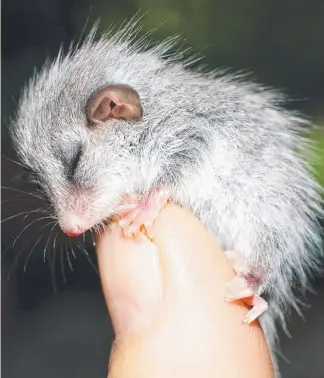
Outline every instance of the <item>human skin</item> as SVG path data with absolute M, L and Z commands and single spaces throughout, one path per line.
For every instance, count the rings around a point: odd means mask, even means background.
M 108 378 L 195 378 L 199 377 L 242 378 L 273 378 L 273 373 L 270 355 L 264 336 L 258 322 L 254 322 L 250 325 L 242 324 L 248 310 L 247 305 L 240 301 L 229 303 L 223 300 L 226 295 L 226 283 L 234 276 L 234 272 L 214 237 L 207 231 L 193 214 L 169 203 L 161 212 L 154 225 L 155 235 L 153 243 L 143 235 L 137 240 L 124 238 L 117 224 L 113 223 L 107 231 L 97 237 L 96 241 L 99 267 L 103 291 L 114 329 L 115 339 L 110 357 Z

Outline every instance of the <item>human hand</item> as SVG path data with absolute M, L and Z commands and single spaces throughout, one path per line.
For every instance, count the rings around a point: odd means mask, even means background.
M 247 312 L 246 305 L 240 302 L 230 304 L 223 301 L 226 294 L 225 283 L 235 275 L 231 267 L 214 238 L 204 229 L 198 219 L 188 212 L 173 205 L 169 205 L 164 208 L 155 223 L 155 237 L 154 244 L 143 235 L 138 241 L 122 237 L 118 225 L 114 223 L 103 235 L 98 236 L 96 241 L 99 266 L 103 290 L 114 328 L 115 338 L 110 358 L 109 369 L 109 378 L 187 378 L 196 377 L 247 378 L 268 378 L 273 377 L 270 355 L 261 329 L 257 321 L 251 325 L 241 324 Z

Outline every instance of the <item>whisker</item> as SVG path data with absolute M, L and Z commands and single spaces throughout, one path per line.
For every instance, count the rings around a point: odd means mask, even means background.
M 7 253 L 11 250 L 12 246 L 11 242 L 8 247 L 3 251 L 2 250 L 1 257 L 4 258 L 5 257 Z
M 91 258 L 89 254 L 83 246 L 77 245 L 77 246 L 84 255 L 92 268 L 93 268 L 96 273 L 99 274 L 97 267 L 96 267 Z
M 46 213 L 48 212 L 43 209 L 43 208 L 39 208 L 35 210 L 30 210 L 16 214 L 5 219 L 1 220 L 0 224 L 1 223 L 3 223 L 9 220 L 25 214 L 34 213 L 40 212 L 41 213 Z
M 12 249 L 13 249 L 14 245 L 13 247 L 13 243 L 10 243 L 8 247 L 2 252 L 2 258 L 5 258 L 6 254 Z M 54 222 L 50 222 L 46 223 L 43 227 L 41 227 L 39 231 L 41 231 L 47 226 L 55 222 L 53 221 Z M 29 243 L 30 244 L 29 242 L 27 245 L 27 247 Z
M 48 217 L 42 217 L 35 220 L 31 222 L 25 227 L 23 229 L 18 235 L 14 241 L 13 244 L 13 249 L 15 245 L 20 236 L 22 235 L 25 230 L 35 223 L 41 220 L 46 219 L 53 218 L 50 216 L 46 216 Z
M 49 211 L 51 207 L 50 206 L 47 208 L 38 208 L 42 210 L 42 212 L 47 213 L 51 212 Z M 28 217 L 33 213 L 31 211 L 30 213 L 26 215 L 23 217 L 23 221 L 25 221 L 27 218 Z M 55 218 L 54 215 L 50 215 L 54 218 Z
M 68 264 L 70 268 L 71 273 L 72 272 L 74 271 L 70 257 L 70 255 L 67 243 L 68 243 L 69 240 L 70 248 L 72 248 L 71 245 L 70 239 L 65 239 L 66 247 L 66 253 Z
M 72 247 L 71 246 L 71 250 L 74 260 L 78 259 L 76 257 L 76 255 Z
M 93 231 L 94 230 L 90 229 L 90 233 L 92 240 L 93 243 L 92 244 L 94 248 L 96 245 L 95 239 L 94 239 L 93 235 Z
M 56 222 L 50 231 L 50 234 L 47 240 L 43 253 L 44 258 L 44 262 L 46 262 L 46 253 L 49 241 L 52 235 L 52 232 L 55 227 L 58 223 L 59 222 Z
M 59 231 L 58 230 L 55 236 L 52 248 L 52 252 L 50 256 L 49 254 L 50 259 L 49 260 L 49 264 L 51 273 L 53 288 L 54 293 L 57 294 L 58 290 L 57 289 L 57 285 L 55 272 L 56 252 L 54 248 L 55 248 L 55 245 L 56 239 L 59 233 Z
M 27 256 L 25 261 L 24 268 L 24 272 L 26 272 L 27 265 L 30 258 L 34 250 L 39 243 L 44 237 L 44 235 L 41 235 L 36 242 Z M 39 231 L 41 231 L 48 226 L 54 223 L 54 221 L 53 221 L 45 224 Z
M 25 169 L 28 169 L 29 171 L 29 167 L 28 166 L 18 162 L 18 161 L 12 159 L 2 154 L 3 157 L 9 161 Z
M 103 230 L 104 232 L 103 227 L 103 222 L 101 221 L 98 223 L 97 223 L 95 227 L 96 227 L 96 232 L 100 235 L 102 235 Z
M 54 252 L 55 250 L 56 244 L 56 240 L 59 233 L 59 232 L 58 230 L 53 241 L 53 245 L 52 246 Z
M 1 186 L 1 189 L 11 190 L 12 191 L 24 194 L 26 194 L 39 199 L 43 200 L 45 199 L 41 197 L 36 195 L 33 193 L 28 192 L 14 188 L 7 187 L 3 186 Z
M 100 225 L 96 224 L 93 228 L 94 232 L 100 234 L 98 235 L 102 235 L 100 233 Z
M 44 200 L 47 199 L 47 195 L 43 189 L 42 188 L 38 188 L 37 190 L 36 188 L 36 192 L 40 194 L 40 197 L 44 199 Z M 36 181 L 36 185 L 37 183 L 40 187 L 40 185 L 39 181 Z
M 40 207 L 35 210 L 31 210 L 28 214 L 23 217 L 23 221 L 27 219 L 28 216 L 37 210 L 41 210 L 42 212 L 47 213 L 53 217 L 54 219 L 55 217 L 55 216 L 51 214 L 49 214 L 51 209 L 51 206 L 47 206 L 49 207 Z
M 65 284 L 67 281 L 66 274 L 65 274 L 64 257 L 64 251 L 63 247 L 64 247 L 63 243 L 61 243 L 60 256 L 61 271 L 63 278 Z
M 56 219 L 50 222 L 46 223 L 46 225 L 45 225 L 42 227 L 41 227 L 39 231 L 43 230 L 43 229 L 49 225 L 52 225 L 53 223 L 57 223 L 57 220 Z
M 35 201 L 35 199 L 23 198 L 14 198 L 16 199 L 12 199 L 2 200 L 1 203 L 15 202 L 18 201 L 27 201 L 31 202 Z
M 24 266 L 24 272 L 26 272 L 27 265 L 30 258 L 32 254 L 36 247 L 39 243 L 44 237 L 44 235 L 41 235 L 33 246 L 32 248 L 28 254 L 25 261 Z
M 21 250 L 14 259 L 13 263 L 12 263 L 11 267 L 8 272 L 6 279 L 9 280 L 13 271 L 19 260 L 22 254 L 26 251 L 27 247 L 32 243 L 29 241 L 24 248 L 21 249 Z
M 102 222 L 101 220 L 98 224 L 98 231 L 99 235 L 101 235 L 107 230 L 108 226 L 104 220 Z

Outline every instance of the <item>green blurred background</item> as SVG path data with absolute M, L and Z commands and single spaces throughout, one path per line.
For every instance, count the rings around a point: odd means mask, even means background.
M 187 0 L 91 0 L 2 0 L 2 154 L 11 158 L 16 158 L 8 142 L 6 124 L 13 110 L 22 86 L 33 72 L 35 66 L 39 68 L 47 56 L 54 57 L 62 43 L 67 48 L 72 40 L 78 40 L 86 23 L 90 27 L 96 19 L 101 18 L 100 29 L 105 30 L 113 23 L 117 26 L 138 12 L 143 15 L 143 33 L 156 29 L 150 39 L 157 41 L 173 35 L 181 34 L 187 46 L 193 46 L 194 52 L 205 57 L 200 63 L 214 70 L 218 67 L 250 72 L 260 82 L 283 90 L 290 98 L 288 107 L 303 112 L 317 128 L 311 135 L 315 148 L 307 157 L 311 163 L 318 181 L 324 186 L 324 0 L 318 0 Z M 105 375 L 111 332 L 106 330 L 107 315 L 101 295 L 97 277 L 89 272 L 88 265 L 77 261 L 75 271 L 69 275 L 67 283 L 61 282 L 58 296 L 53 296 L 48 270 L 42 259 L 42 248 L 35 254 L 26 273 L 15 272 L 9 281 L 3 282 L 2 300 L 5 308 L 3 315 L 3 378 L 30 377 L 99 377 Z M 320 280 L 315 283 L 319 293 L 317 298 L 310 296 L 311 310 L 305 310 L 306 323 L 296 316 L 292 317 L 289 326 L 293 336 L 292 341 L 282 335 L 283 353 L 292 363 L 281 360 L 284 378 L 323 378 L 324 322 L 324 282 Z M 21 220 L 16 218 L 11 222 L 4 223 L 2 230 L 2 246 L 5 250 L 24 226 Z M 16 187 L 12 180 L 17 171 L 17 166 L 2 158 L 2 182 L 4 186 Z M 6 217 L 22 211 L 21 203 L 12 202 L 2 208 L 2 216 Z M 1 271 L 6 274 L 18 252 L 12 250 Z M 37 230 L 30 230 L 29 238 L 37 238 Z M 8 192 L 3 191 L 2 196 L 8 198 Z

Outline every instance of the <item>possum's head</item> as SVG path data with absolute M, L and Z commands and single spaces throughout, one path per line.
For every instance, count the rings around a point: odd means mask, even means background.
M 15 148 L 23 161 L 37 176 L 40 186 L 50 200 L 63 231 L 70 235 L 78 235 L 94 226 L 111 214 L 127 188 L 129 173 L 134 162 L 133 152 L 136 148 L 145 119 L 143 112 L 145 101 L 140 95 L 144 93 L 143 68 L 149 65 L 146 58 L 134 52 L 131 55 L 127 45 L 120 44 L 115 41 L 102 39 L 98 42 L 88 41 L 75 52 L 70 52 L 64 59 L 60 56 L 55 62 L 43 69 L 41 73 L 32 80 L 24 92 L 19 105 L 16 119 L 12 126 L 11 133 Z

